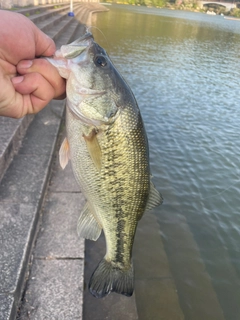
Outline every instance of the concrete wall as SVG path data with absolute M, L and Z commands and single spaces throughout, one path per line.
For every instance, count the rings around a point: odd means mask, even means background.
M 70 3 L 70 0 L 0 0 L 0 8 L 10 9 L 11 8 L 14 6 L 23 7 L 31 5 L 35 6 L 39 5 L 64 3 Z M 74 0 L 74 2 L 80 2 L 80 0 Z M 89 0 L 85 2 L 91 2 Z

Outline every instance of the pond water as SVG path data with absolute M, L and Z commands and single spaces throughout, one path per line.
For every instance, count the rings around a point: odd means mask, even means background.
M 155 209 L 140 222 L 134 250 L 134 258 L 136 274 L 136 297 L 139 319 L 146 319 L 229 320 L 240 320 L 240 144 L 240 118 L 239 95 L 240 67 L 240 22 L 227 20 L 220 16 L 211 16 L 199 13 L 119 5 L 108 6 L 111 12 L 94 15 L 93 24 L 102 30 L 106 40 L 99 31 L 92 29 L 97 41 L 106 48 L 115 64 L 130 85 L 137 99 L 144 121 L 150 145 L 151 168 L 154 183 L 165 199 L 163 205 Z

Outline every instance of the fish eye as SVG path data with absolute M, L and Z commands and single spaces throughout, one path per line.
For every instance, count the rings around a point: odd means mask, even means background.
M 106 59 L 102 56 L 97 56 L 94 61 L 97 66 L 104 67 L 108 64 L 107 63 Z

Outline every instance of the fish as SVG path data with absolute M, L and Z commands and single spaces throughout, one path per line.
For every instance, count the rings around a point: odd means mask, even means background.
M 61 46 L 55 53 L 52 58 L 47 58 L 58 70 L 60 75 L 66 79 L 66 93 L 67 97 L 66 110 L 66 137 L 61 145 L 59 153 L 60 165 L 64 170 L 70 159 L 74 175 L 87 201 L 78 219 L 77 230 L 80 237 L 96 241 L 103 230 L 106 242 L 106 254 L 99 263 L 92 275 L 89 282 L 89 289 L 92 295 L 97 298 L 102 298 L 112 292 L 122 294 L 129 297 L 134 293 L 134 273 L 132 261 L 132 250 L 137 224 L 145 212 L 162 203 L 163 199 L 152 183 L 149 162 L 149 147 L 145 128 L 137 102 L 129 86 L 116 68 L 105 50 L 95 42 L 94 37 L 89 31 L 82 36 L 70 44 Z

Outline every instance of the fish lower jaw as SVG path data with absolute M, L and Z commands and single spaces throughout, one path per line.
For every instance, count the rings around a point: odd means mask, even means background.
M 81 86 L 78 90 L 78 93 L 83 96 L 100 96 L 107 93 L 105 92 L 107 91 L 101 90 L 96 90 L 88 88 L 82 87 Z

